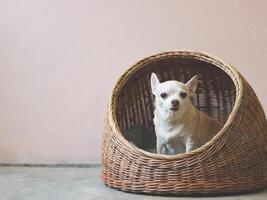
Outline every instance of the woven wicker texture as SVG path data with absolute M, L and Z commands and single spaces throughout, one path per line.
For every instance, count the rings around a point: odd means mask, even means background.
M 164 194 L 234 193 L 264 188 L 267 184 L 267 124 L 265 115 L 261 105 L 254 91 L 243 77 L 231 66 L 212 56 L 197 52 L 176 51 L 162 53 L 143 59 L 131 67 L 120 77 L 112 91 L 106 116 L 102 147 L 102 163 L 103 167 L 102 176 L 104 183 L 111 187 L 130 192 Z M 159 155 L 147 152 L 132 145 L 122 136 L 123 131 L 135 125 L 142 125 L 154 133 L 153 118 L 153 98 L 150 88 L 150 78 L 151 72 L 156 72 L 161 81 L 173 79 L 185 82 L 195 74 L 199 75 L 200 79 L 199 86 L 196 97 L 192 101 L 198 109 L 219 120 L 225 125 L 214 138 L 202 147 L 187 153 L 175 155 Z

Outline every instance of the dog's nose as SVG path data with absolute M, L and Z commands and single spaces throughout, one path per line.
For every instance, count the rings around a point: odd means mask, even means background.
M 171 102 L 172 106 L 177 107 L 179 105 L 179 101 L 177 100 L 172 100 Z

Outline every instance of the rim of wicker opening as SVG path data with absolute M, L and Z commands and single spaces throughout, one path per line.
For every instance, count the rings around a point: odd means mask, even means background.
M 235 116 L 241 104 L 243 92 L 243 85 L 241 79 L 241 77 L 234 67 L 225 63 L 217 57 L 209 55 L 206 52 L 205 54 L 198 52 L 176 51 L 167 52 L 148 57 L 138 62 L 127 70 L 118 80 L 112 91 L 111 97 L 110 98 L 108 111 L 109 111 L 108 121 L 113 131 L 119 136 L 121 140 L 126 146 L 135 150 L 139 150 L 143 154 L 152 157 L 156 158 L 173 159 L 179 157 L 185 157 L 203 150 L 212 143 L 212 142 L 220 137 L 221 132 L 224 132 L 235 119 Z M 218 132 L 214 138 L 201 147 L 193 151 L 186 153 L 174 155 L 160 155 L 148 152 L 138 148 L 132 145 L 122 136 L 118 123 L 116 119 L 116 106 L 117 106 L 116 102 L 119 95 L 121 89 L 130 76 L 137 71 L 142 67 L 150 62 L 154 62 L 161 59 L 167 59 L 170 57 L 185 57 L 203 61 L 213 64 L 223 70 L 231 77 L 236 89 L 236 96 L 234 105 L 230 114 L 222 129 Z
M 102 178 L 105 183 L 110 186 L 122 190 L 133 192 L 164 194 L 179 194 L 236 192 L 252 190 L 267 186 L 267 161 L 266 153 L 267 149 L 266 126 L 266 120 L 264 112 L 253 90 L 243 77 L 238 73 L 234 67 L 225 63 L 221 60 L 205 53 L 184 51 L 172 51 L 162 53 L 148 57 L 138 62 L 127 70 L 118 80 L 113 89 L 109 101 L 108 109 L 105 124 L 102 152 L 102 161 L 103 165 Z M 117 117 L 118 104 L 121 91 L 134 74 L 149 64 L 165 59 L 171 59 L 174 58 L 187 58 L 204 62 L 210 64 L 226 73 L 230 77 L 235 89 L 235 97 L 231 112 L 227 117 L 223 127 L 211 140 L 201 147 L 188 153 L 173 155 L 160 155 L 151 153 L 138 148 L 130 143 L 123 137 Z M 253 102 L 253 108 L 248 109 L 248 103 Z M 248 125 L 247 121 L 251 121 L 251 125 Z M 251 136 L 250 133 L 256 133 Z M 254 141 L 257 145 L 253 144 Z

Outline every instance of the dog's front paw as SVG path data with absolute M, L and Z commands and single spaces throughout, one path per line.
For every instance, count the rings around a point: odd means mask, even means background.
M 167 154 L 168 152 L 167 148 L 165 144 L 158 140 L 157 141 L 157 154 Z
M 197 148 L 196 143 L 195 145 L 195 141 L 194 143 L 191 139 L 188 139 L 186 142 L 185 146 L 186 150 L 186 152 L 192 151 L 193 150 Z

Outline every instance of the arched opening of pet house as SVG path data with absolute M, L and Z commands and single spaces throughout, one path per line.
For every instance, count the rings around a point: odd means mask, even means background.
M 203 112 L 215 119 L 222 124 L 224 124 L 232 110 L 235 100 L 236 93 L 234 83 L 229 75 L 223 70 L 214 64 L 194 58 L 188 57 L 179 56 L 175 57 L 166 57 L 146 63 L 140 68 L 134 71 L 126 82 L 125 82 L 118 95 L 118 99 L 116 113 L 116 117 L 121 132 L 124 134 L 125 138 L 133 143 L 138 147 L 151 152 L 155 152 L 156 139 L 153 121 L 154 102 L 154 98 L 151 91 L 150 82 L 150 77 L 152 72 L 155 72 L 158 76 L 161 82 L 169 80 L 176 80 L 185 83 L 194 75 L 198 75 L 199 79 L 197 94 L 192 97 L 192 103 L 198 110 Z

